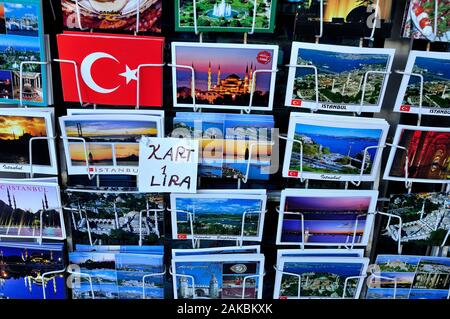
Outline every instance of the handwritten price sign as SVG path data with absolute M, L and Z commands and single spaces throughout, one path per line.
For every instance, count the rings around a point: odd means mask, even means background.
M 140 142 L 138 187 L 140 192 L 160 192 L 195 193 L 197 185 L 198 151 L 198 141 L 188 139 L 143 137 Z

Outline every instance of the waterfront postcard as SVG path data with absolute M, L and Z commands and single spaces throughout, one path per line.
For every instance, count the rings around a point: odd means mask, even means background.
M 216 178 L 226 178 L 241 179 L 246 176 L 248 167 L 248 179 L 269 180 L 269 167 L 271 163 L 272 147 L 272 137 L 274 126 L 273 116 L 263 115 L 237 114 L 209 113 L 195 113 L 178 112 L 174 120 L 173 137 L 182 136 L 199 140 L 199 175 L 203 177 Z
M 407 180 L 410 181 L 424 183 L 439 183 L 446 184 L 450 179 L 450 128 L 446 127 L 433 127 L 398 125 L 393 141 L 393 145 L 397 145 L 400 147 L 392 147 L 389 156 L 383 178 L 386 180 L 403 181 Z M 406 167 L 407 156 L 408 158 L 408 167 Z
M 364 278 L 353 278 L 358 276 L 362 276 L 366 273 L 369 261 L 369 258 L 313 257 L 283 257 L 277 261 L 277 267 L 280 271 L 276 271 L 274 299 L 339 299 L 343 298 L 352 299 L 358 299 L 364 282 Z
M 20 242 L 0 242 L 0 299 L 44 299 L 44 289 L 45 291 L 45 299 L 67 299 L 66 286 L 64 275 L 65 264 L 63 244 L 46 244 L 38 245 L 34 243 Z M 59 271 L 61 272 L 49 274 L 49 272 Z
M 205 299 L 262 299 L 262 286 L 264 271 L 264 255 L 260 254 L 241 254 L 231 255 L 226 255 L 177 256 L 172 259 L 174 299 L 196 299 L 200 298 Z
M 77 251 L 69 253 L 69 258 L 71 265 L 76 265 L 79 269 L 72 275 L 77 277 L 79 281 L 72 289 L 72 297 L 75 299 L 92 299 L 92 290 L 96 299 L 160 299 L 164 298 L 163 276 L 146 276 L 153 274 L 159 274 L 164 271 L 163 254 L 129 253 L 122 253 L 113 250 L 109 251 L 101 251 Z
M 139 157 L 139 142 L 142 136 L 159 137 L 164 136 L 161 128 L 162 118 L 157 116 L 149 116 L 127 115 L 117 113 L 113 114 L 96 114 L 94 110 L 93 114 L 65 116 L 59 118 L 60 125 L 63 137 L 67 166 L 69 174 L 84 174 L 90 173 L 112 175 L 116 174 L 133 175 L 138 175 Z
M 333 111 L 352 112 L 380 112 L 388 80 L 388 75 L 390 71 L 395 53 L 395 49 L 379 49 L 317 44 L 298 42 L 293 42 L 285 102 L 285 106 Z M 315 74 L 315 69 L 317 73 L 317 80 Z M 316 85 L 318 90 L 316 93 Z
M 349 190 L 328 190 L 324 192 L 319 190 L 285 189 L 281 194 L 277 238 L 277 244 L 288 245 L 336 246 L 345 244 L 359 246 L 367 245 L 369 240 L 374 218 L 373 214 L 376 209 L 377 191 Z
M 31 169 L 34 173 L 51 174 L 57 175 L 57 163 L 51 112 L 38 110 L 4 108 L 0 110 L 0 148 L 8 151 L 1 152 L 0 157 L 0 171 L 6 172 L 29 173 Z M 30 144 L 32 148 L 32 156 L 30 156 Z M 32 158 L 32 168 L 30 166 L 30 157 Z
M 254 29 L 255 33 L 272 33 L 274 30 L 277 1 L 271 0 L 198 0 L 194 1 L 186 0 L 175 0 L 175 31 L 195 31 L 195 23 L 197 26 L 197 31 L 202 32 L 207 32 L 211 31 L 218 32 L 250 32 Z
M 12 1 L 2 1 L 0 9 L 0 13 L 3 17 L 3 26 L 0 25 L 0 54 L 2 58 L 0 60 L 0 102 L 10 104 L 20 104 L 20 79 L 22 78 L 23 85 L 22 90 L 22 96 L 23 104 L 35 106 L 44 106 L 48 105 L 47 89 L 47 73 L 46 68 L 34 62 L 43 62 L 46 58 L 46 53 L 41 2 L 36 0 L 16 0 Z M 20 71 L 20 67 L 23 62 L 23 71 L 21 76 Z
M 283 177 L 338 181 L 373 181 L 380 168 L 380 161 L 389 125 L 385 120 L 374 119 L 360 121 L 351 117 L 341 117 L 313 114 L 291 115 L 286 150 L 283 168 Z
M 90 0 L 60 0 L 62 9 L 63 21 L 64 26 L 69 29 L 87 29 L 135 31 L 161 33 L 162 0 L 132 0 L 112 1 Z M 135 19 L 139 16 L 139 24 Z
M 446 257 L 415 256 L 389 255 L 378 255 L 372 273 L 368 279 L 368 289 L 366 297 L 369 299 L 447 299 L 450 287 L 450 258 Z
M 450 227 L 450 195 L 445 193 L 413 193 L 409 194 L 405 194 L 391 195 L 389 206 L 387 213 L 402 217 L 401 242 L 410 242 L 421 241 L 427 243 L 432 244 L 437 240 L 441 243 L 446 233 Z M 390 237 L 397 242 L 399 234 L 399 226 L 397 220 L 392 220 L 383 234 Z
M 95 242 L 99 245 L 136 245 L 140 243 L 145 244 L 153 244 L 158 241 L 163 232 L 164 214 L 163 215 L 164 204 L 163 197 L 157 194 L 131 193 L 124 192 L 80 191 L 71 190 L 63 193 L 63 199 L 66 211 L 71 220 L 73 240 L 76 246 L 79 244 L 91 244 Z
M 272 110 L 278 57 L 278 46 L 272 45 L 246 44 L 197 43 L 172 42 L 172 64 L 183 67 L 172 67 L 173 95 L 174 107 L 194 108 L 194 102 L 197 107 L 220 109 L 236 109 L 240 110 L 249 108 L 251 102 L 251 109 L 256 110 L 268 111 Z M 191 73 L 194 69 L 194 79 Z
M 62 213 L 59 187 L 57 183 L 50 183 L 14 180 L 2 180 L 0 183 L 0 235 L 4 237 L 18 238 L 51 239 L 64 240 L 66 237 L 63 214 Z
M 415 76 L 411 75 L 404 75 L 401 86 L 399 90 L 394 110 L 399 112 L 435 115 L 443 115 L 450 116 L 450 53 L 446 52 L 433 52 L 411 51 L 405 68 L 405 72 L 411 74 L 416 74 Z M 420 105 L 421 99 L 422 78 L 423 80 L 422 105 Z
M 236 240 L 241 238 L 247 241 L 261 241 L 266 205 L 266 196 L 265 191 L 253 194 L 239 194 L 239 192 L 229 192 L 224 190 L 223 192 L 216 192 L 200 191 L 196 194 L 171 194 L 172 224 L 172 235 L 174 239 L 192 239 L 192 236 L 197 239 L 230 240 Z

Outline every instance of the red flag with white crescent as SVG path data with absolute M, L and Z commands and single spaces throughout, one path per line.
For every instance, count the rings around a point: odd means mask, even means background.
M 163 56 L 164 38 L 126 35 L 76 32 L 65 32 L 57 36 L 59 59 L 76 62 L 76 69 L 79 81 L 82 100 L 86 103 L 110 105 L 136 105 L 137 99 L 137 87 L 138 75 L 140 84 L 139 106 L 162 106 L 162 67 L 141 67 L 138 73 L 138 66 L 144 64 L 163 64 Z M 62 62 L 60 66 L 64 100 L 68 102 L 78 102 L 79 98 L 74 67 L 73 63 Z

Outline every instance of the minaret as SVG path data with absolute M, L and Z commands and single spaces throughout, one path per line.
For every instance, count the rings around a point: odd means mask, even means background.
M 90 151 L 88 157 L 90 158 L 88 159 L 89 163 L 89 164 L 93 164 L 94 162 L 93 155 Z
M 445 95 L 448 87 L 446 86 L 448 85 L 445 85 L 442 95 L 442 99 L 445 99 Z
M 44 200 L 42 200 L 42 210 L 45 211 L 45 207 Z
M 8 201 L 9 206 L 12 207 L 11 197 L 10 194 L 9 189 L 7 189 L 7 193 Z
M 79 137 L 82 137 L 83 135 L 81 123 L 77 123 L 77 132 Z
M 194 84 L 194 80 L 195 80 L 193 76 L 191 79 L 190 89 L 191 93 L 191 97 L 194 98 L 195 96 Z M 194 65 L 192 62 L 192 67 L 195 71 Z
M 244 93 L 247 93 L 249 90 L 249 68 L 247 63 L 244 79 Z
M 15 196 L 13 194 L 13 199 L 14 207 L 15 211 L 17 208 Z
M 44 199 L 45 209 L 48 209 L 49 208 L 48 201 L 45 190 L 44 192 Z
M 221 78 L 221 70 L 220 63 L 218 67 L 217 80 L 217 86 L 220 86 Z
M 208 91 L 212 90 L 211 89 L 211 83 L 212 85 L 211 76 L 211 63 L 209 60 L 208 73 L 208 84 L 207 82 L 208 87 Z

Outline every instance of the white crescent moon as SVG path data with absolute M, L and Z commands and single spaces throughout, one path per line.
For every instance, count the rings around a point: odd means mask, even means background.
M 81 69 L 80 69 L 83 80 L 88 87 L 94 91 L 105 94 L 111 93 L 118 89 L 121 86 L 118 86 L 112 89 L 107 89 L 100 86 L 93 80 L 91 72 L 92 65 L 98 60 L 103 58 L 107 58 L 119 62 L 115 57 L 109 54 L 102 52 L 94 52 L 85 57 L 81 65 Z

